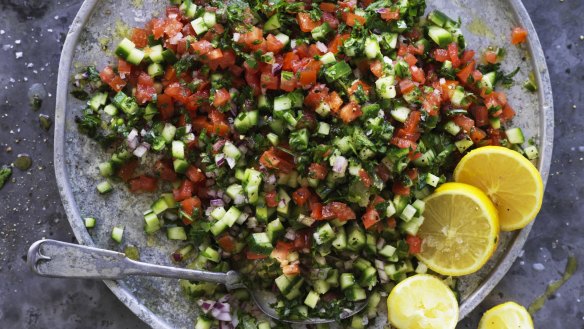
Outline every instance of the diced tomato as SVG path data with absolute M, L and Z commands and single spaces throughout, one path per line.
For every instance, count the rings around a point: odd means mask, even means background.
M 473 50 L 464 50 L 463 55 L 462 53 L 461 62 L 464 63 L 462 64 L 467 63 L 474 59 L 475 53 L 475 51 Z
M 411 111 L 408 116 L 404 124 L 404 130 L 409 133 L 413 133 L 418 131 L 418 127 L 421 119 L 421 112 L 419 111 Z
M 165 21 L 164 32 L 169 38 L 173 37 L 177 34 L 182 31 L 183 25 L 181 22 L 175 19 L 169 19 Z
M 413 66 L 414 65 L 418 62 L 417 58 L 413 55 L 409 53 L 408 53 L 404 56 L 404 60 L 408 63 L 409 66 Z
M 168 66 L 163 77 L 162 83 L 164 87 L 165 87 L 173 83 L 178 81 L 176 73 L 176 71 L 173 66 Z
M 343 20 L 344 20 L 347 25 L 353 27 L 357 24 L 364 25 L 366 21 L 365 17 L 360 16 L 350 12 L 343 12 L 342 15 Z
M 335 201 L 328 204 L 323 207 L 323 217 L 330 219 L 336 218 L 340 221 L 344 221 L 356 219 L 356 215 L 352 209 L 345 203 Z M 332 218 L 331 216 L 332 213 Z
M 417 66 L 410 66 L 410 70 L 412 77 L 413 81 L 417 82 L 421 84 L 424 84 L 426 80 L 425 74 L 422 68 L 418 68 Z
M 352 83 L 350 88 L 347 91 L 349 95 L 353 95 L 355 92 L 361 88 L 365 93 L 366 94 L 368 95 L 371 88 L 368 84 L 363 81 L 358 79 L 359 80 L 356 80 Z
M 273 52 L 274 54 L 278 54 L 284 47 L 285 45 L 274 36 L 271 34 L 269 34 L 266 39 L 267 45 L 267 49 L 269 52 Z
M 432 92 L 425 94 L 422 103 L 422 108 L 429 114 L 433 116 L 438 115 L 440 107 L 441 102 L 441 98 L 440 94 L 437 94 L 433 92 Z
M 392 217 L 387 220 L 387 226 L 392 229 L 395 229 L 397 225 L 397 220 L 396 222 L 395 218 Z
M 483 75 L 479 70 L 475 70 L 474 72 L 473 70 L 472 77 L 475 82 L 478 82 L 482 80 Z
M 349 34 L 344 34 L 340 35 L 336 35 L 334 39 L 329 43 L 328 48 L 331 53 L 336 54 L 339 52 L 339 49 L 343 44 L 350 36 Z
M 259 160 L 262 165 L 267 168 L 281 171 L 285 173 L 291 172 L 294 168 L 294 160 L 292 156 L 285 152 L 279 150 L 273 147 L 263 153 Z
M 218 107 L 220 107 L 228 103 L 231 98 L 231 96 L 229 92 L 226 88 L 222 88 L 217 90 L 216 89 L 213 102 L 213 106 Z
M 139 77 L 135 95 L 138 104 L 143 105 L 147 102 L 151 101 L 156 93 L 156 89 L 154 87 L 154 83 L 152 78 L 146 73 L 142 72 Z
M 383 20 L 388 21 L 398 20 L 400 16 L 400 14 L 399 10 L 392 10 L 388 8 L 383 8 L 379 10 L 378 11 L 378 12 Z
M 409 139 L 397 137 L 392 137 L 392 140 L 391 138 L 390 143 L 398 147 L 399 148 L 405 149 L 406 148 L 412 148 L 417 146 L 417 144 L 413 141 Z
M 231 66 L 235 65 L 236 61 L 236 55 L 234 51 L 232 50 L 224 50 L 223 52 L 223 56 L 220 58 L 215 60 L 215 61 L 222 69 L 226 69 L 231 67 Z
M 130 75 L 131 71 L 131 64 L 122 59 L 119 59 L 118 64 L 118 73 L 123 76 Z
M 520 27 L 516 27 L 512 29 L 511 42 L 514 46 L 515 45 L 525 42 L 527 38 L 528 32 L 524 28 Z
M 293 75 L 292 78 L 288 79 L 283 79 L 285 78 L 280 77 L 280 89 L 285 91 L 290 92 L 294 91 L 297 87 L 297 80 L 296 75 Z
M 355 120 L 360 117 L 363 113 L 361 109 L 360 105 L 355 102 L 351 101 L 340 109 L 339 117 L 343 120 L 344 123 L 349 123 Z
M 191 94 L 191 93 L 188 88 L 184 87 L 180 84 L 180 83 L 176 82 L 169 85 L 164 89 L 164 93 L 168 95 L 178 102 L 184 104 L 188 102 L 188 98 Z
M 399 82 L 399 88 L 402 94 L 407 94 L 412 91 L 416 88 L 416 85 L 411 80 L 407 79 L 404 79 Z
M 217 238 L 217 242 L 221 249 L 225 251 L 230 253 L 234 251 L 235 249 L 235 238 L 228 234 L 226 234 Z
M 191 197 L 193 195 L 194 187 L 193 183 L 189 180 L 185 179 L 178 188 L 174 189 L 173 190 L 173 196 L 176 201 L 181 201 Z
M 145 48 L 148 44 L 148 36 L 149 34 L 147 30 L 139 28 L 133 28 L 132 30 L 130 40 L 134 43 L 136 47 L 141 48 Z
M 445 61 L 450 59 L 450 57 L 448 51 L 445 49 L 435 49 L 432 53 L 434 59 L 439 62 L 445 62 Z
M 155 171 L 162 180 L 172 182 L 176 180 L 177 176 L 173 168 L 172 161 L 168 160 L 159 160 L 154 164 L 154 169 Z
M 293 68 L 293 63 L 299 60 L 299 56 L 293 52 L 288 52 L 284 54 L 282 65 L 282 70 L 287 71 L 291 71 Z
M 410 193 L 410 187 L 408 187 L 404 185 L 400 182 L 396 181 L 395 183 L 394 181 L 392 188 L 392 192 L 397 195 L 408 196 Z
M 199 216 L 201 214 L 202 208 L 201 200 L 196 196 L 192 197 L 190 197 L 185 199 L 180 202 L 182 211 L 186 214 L 192 218 L 189 218 L 185 216 L 183 216 L 183 223 L 188 224 L 192 223 L 191 219 L 195 219 L 193 218 L 196 217 L 195 208 L 196 210 L 197 208 Z
M 117 172 L 117 176 L 125 182 L 128 182 L 133 176 L 136 169 L 139 165 L 139 162 L 136 160 L 130 160 L 125 163 L 119 168 Z
M 156 101 L 157 108 L 161 116 L 162 120 L 168 120 L 173 117 L 174 113 L 174 104 L 172 99 L 169 95 L 165 94 L 161 94 L 157 96 L 157 103 Z
M 308 71 L 304 71 L 300 72 L 299 77 L 299 84 L 304 87 L 307 87 L 315 84 L 317 79 L 317 71 L 313 70 L 306 70 Z
M 323 205 L 320 203 L 316 202 L 310 204 L 311 213 L 310 217 L 316 220 L 320 220 L 324 219 L 322 211 L 323 211 Z
M 460 70 L 457 74 L 458 79 L 464 84 L 468 82 L 471 75 L 475 69 L 475 62 L 471 60 L 464 68 Z
M 278 197 L 276 191 L 268 191 L 270 192 L 266 192 L 265 195 L 266 206 L 270 208 L 277 207 L 279 203 Z
M 153 19 L 152 19 L 150 24 L 152 33 L 155 39 L 160 39 L 164 34 L 164 29 L 165 23 L 164 25 L 164 20 L 155 18 Z
M 280 81 L 279 80 L 279 76 L 274 75 L 271 73 L 262 73 L 260 77 L 260 81 L 261 87 L 270 90 L 278 90 Z
M 381 61 L 377 60 L 370 62 L 370 69 L 373 74 L 377 77 L 379 78 L 383 76 L 383 64 Z
M 292 193 L 292 198 L 297 205 L 299 206 L 303 206 L 308 200 L 311 194 L 310 190 L 306 187 L 301 187 Z
M 304 99 L 304 104 L 311 109 L 316 109 L 321 103 L 327 99 L 329 95 L 328 92 L 328 88 L 324 85 L 320 84 L 316 85 L 312 88 Z
M 215 49 L 211 43 L 209 41 L 205 40 L 202 40 L 191 43 L 191 48 L 195 54 L 201 56 L 206 54 L 212 50 Z
M 485 126 L 489 124 L 489 116 L 487 108 L 484 106 L 476 106 L 471 109 L 475 120 L 475 123 L 477 127 L 481 127 Z
M 320 3 L 319 7 L 322 11 L 330 13 L 335 13 L 337 10 L 337 5 L 334 3 L 327 2 L 324 2 Z
M 256 253 L 249 251 L 247 251 L 246 254 L 246 258 L 249 260 L 255 260 L 264 259 L 268 257 L 268 255 L 265 255 Z
M 360 169 L 359 174 L 359 176 L 364 186 L 368 188 L 372 185 L 372 180 L 369 174 L 364 169 Z
M 369 229 L 380 221 L 380 217 L 378 212 L 374 209 L 368 209 L 362 217 L 363 224 L 365 228 L 365 229 Z
M 498 60 L 497 53 L 489 50 L 484 53 L 484 58 L 486 62 L 492 64 L 496 64 Z
M 300 273 L 300 270 L 298 262 L 293 264 L 289 264 L 282 267 L 282 270 L 283 274 L 288 275 L 296 275 Z
M 459 57 L 458 49 L 458 45 L 454 42 L 450 44 L 449 44 L 447 49 L 450 60 L 455 68 L 457 68 L 461 65 L 461 61 Z
M 406 239 L 406 243 L 408 244 L 409 248 L 409 253 L 413 255 L 421 252 L 422 240 L 419 236 L 408 235 Z
M 328 95 L 328 99 L 327 102 L 330 107 L 331 111 L 334 113 L 338 113 L 340 109 L 343 104 L 343 100 L 342 99 L 336 91 L 334 91 Z
M 293 242 L 294 244 L 294 249 L 302 251 L 302 250 L 309 249 L 311 245 L 311 230 L 307 229 L 303 230 L 301 230 L 296 232 L 296 236 Z
M 320 56 L 326 53 L 326 51 L 324 52 L 315 44 L 311 44 L 308 48 L 308 57 L 313 58 L 317 56 Z
M 132 193 L 147 192 L 153 192 L 157 190 L 157 179 L 146 175 L 142 175 L 137 177 L 130 180 L 129 182 L 130 186 L 130 190 Z
M 485 138 L 486 138 L 487 134 L 481 129 L 477 127 L 472 127 L 470 131 L 470 137 L 472 141 L 476 144 Z
M 375 171 L 376 173 L 383 182 L 387 182 L 391 177 L 391 171 L 382 163 L 381 163 L 376 167 Z
M 463 129 L 464 131 L 468 132 L 472 129 L 471 128 L 475 126 L 475 124 L 474 120 L 464 115 L 457 115 L 452 118 L 453 122 Z
M 185 174 L 190 181 L 196 184 L 196 183 L 200 183 L 205 181 L 206 180 L 206 176 L 205 175 L 200 169 L 193 165 L 190 165 L 187 170 Z
M 322 180 L 326 178 L 328 171 L 327 167 L 324 165 L 317 163 L 311 163 L 309 167 L 308 173 L 308 177 L 313 179 Z
M 122 90 L 126 85 L 127 84 L 125 80 L 124 80 L 118 75 L 116 75 L 108 84 L 114 91 L 118 92 Z
M 302 32 L 310 32 L 315 28 L 322 24 L 320 23 L 322 22 L 314 20 L 311 18 L 309 13 L 304 13 L 302 12 L 297 14 L 297 21 L 299 25 Z
M 450 99 L 455 89 L 458 85 L 458 81 L 450 80 L 446 80 L 442 85 L 441 83 L 442 95 L 442 100 L 446 101 Z
M 516 114 L 516 113 L 512 107 L 508 104 L 503 105 L 503 109 L 502 113 L 500 117 L 502 121 L 506 122 L 514 118 Z
M 279 263 L 286 262 L 287 264 L 287 258 L 290 252 L 290 249 L 283 248 L 280 244 L 283 243 L 287 245 L 290 245 L 290 248 L 293 248 L 293 243 L 288 243 L 280 241 L 279 240 L 276 246 L 272 251 L 270 255 L 270 257 L 276 259 Z

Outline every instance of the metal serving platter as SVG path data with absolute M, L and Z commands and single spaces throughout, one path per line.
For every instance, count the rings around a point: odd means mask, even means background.
M 58 80 L 56 107 L 55 148 L 55 170 L 61 198 L 76 237 L 81 244 L 122 251 L 125 246 L 134 245 L 139 248 L 141 261 L 170 265 L 169 254 L 179 246 L 158 234 L 148 238 L 143 232 L 142 211 L 148 207 L 153 199 L 152 195 L 133 195 L 121 184 L 115 185 L 115 191 L 106 196 L 98 195 L 94 187 L 100 180 L 96 164 L 107 159 L 107 155 L 93 142 L 78 132 L 74 120 L 84 104 L 69 95 L 73 75 L 82 67 L 92 64 L 100 68 L 113 61 L 112 49 L 121 40 L 118 32 L 122 26 L 143 26 L 151 17 L 163 14 L 167 0 L 145 0 L 137 1 L 85 0 L 71 26 L 62 51 Z M 427 0 L 428 7 L 440 9 L 452 17 L 460 17 L 469 48 L 481 50 L 490 45 L 504 47 L 508 50 L 504 68 L 510 71 L 519 65 L 522 69 L 516 77 L 517 82 L 508 92 L 509 101 L 518 113 L 515 124 L 523 129 L 527 137 L 533 137 L 540 148 L 540 159 L 536 162 L 546 183 L 552 154 L 553 130 L 553 102 L 548 72 L 543 52 L 535 30 L 526 11 L 520 0 Z M 186 300 L 175 280 L 151 278 L 134 278 L 121 281 L 104 282 L 124 304 L 147 324 L 154 328 L 193 328 L 196 311 L 193 304 Z M 464 317 L 482 301 L 506 273 L 521 251 L 531 229 L 531 225 L 520 231 L 509 233 L 503 233 L 497 252 L 489 263 L 479 273 L 461 279 L 461 299 L 460 318 Z M 529 31 L 529 42 L 521 47 L 510 46 L 510 32 L 513 26 L 522 26 Z M 109 236 L 113 225 L 125 226 L 124 243 L 118 246 Z M 521 85 L 532 71 L 540 90 L 536 93 L 525 92 Z M 97 217 L 97 227 L 88 232 L 81 219 L 85 216 Z M 383 328 L 387 317 L 380 316 L 372 327 Z

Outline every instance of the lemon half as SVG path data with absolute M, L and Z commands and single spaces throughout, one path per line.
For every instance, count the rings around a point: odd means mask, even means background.
M 507 302 L 496 306 L 487 311 L 483 316 L 480 321 L 478 329 L 532 329 L 534 328 L 531 316 L 524 307 L 514 302 Z
M 504 147 L 496 146 L 485 146 L 472 151 L 463 157 L 454 171 L 454 181 L 469 184 L 478 188 L 487 194 L 498 210 L 501 230 L 508 231 L 522 228 L 529 224 L 536 216 L 540 209 L 542 204 L 544 188 L 541 175 L 533 164 L 519 153 Z
M 492 255 L 497 246 L 499 231 L 498 216 L 495 206 L 483 192 L 475 187 L 460 183 L 446 183 L 441 186 L 431 195 L 425 199 L 424 221 L 418 232 L 418 236 L 422 239 L 422 248 L 417 257 L 431 269 L 439 274 L 453 276 L 459 276 L 474 273 L 484 265 Z
M 439 279 L 434 276 L 425 274 L 417 274 L 402 281 L 395 286 L 387 298 L 388 318 L 391 324 L 399 329 L 454 329 L 458 321 L 459 311 L 458 304 L 455 295 L 449 287 Z

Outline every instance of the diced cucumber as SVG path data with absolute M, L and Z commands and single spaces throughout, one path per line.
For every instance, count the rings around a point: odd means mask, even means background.
M 395 206 L 393 202 L 390 200 L 388 200 L 388 206 L 387 206 L 385 215 L 386 217 L 390 217 L 396 214 L 397 211 Z
M 399 106 L 394 109 L 390 112 L 391 116 L 397 121 L 404 123 L 407 119 L 408 118 L 411 111 L 409 108 L 403 106 Z
M 173 162 L 174 171 L 178 173 L 184 174 L 188 168 L 189 167 L 189 163 L 183 159 L 175 159 Z
M 213 322 L 211 319 L 201 315 L 197 317 L 196 326 L 195 324 L 195 329 L 211 329 Z
M 285 234 L 285 229 L 282 223 L 279 218 L 276 218 L 276 219 L 270 222 L 266 227 L 266 232 L 268 236 L 270 241 L 273 243 L 280 237 Z
M 416 235 L 421 225 L 423 224 L 424 219 L 423 215 L 419 217 L 415 217 L 411 219 L 411 220 L 407 222 L 402 224 L 400 228 L 405 232 L 410 235 Z
M 289 213 L 289 211 L 291 199 L 284 189 L 279 189 L 278 194 L 278 198 L 280 201 L 276 209 L 278 214 L 282 216 L 287 217 Z
M 356 285 L 353 285 L 353 286 L 346 290 L 345 293 L 345 297 L 350 301 L 359 301 L 364 300 L 367 298 L 366 293 L 364 289 Z
M 378 40 L 374 37 L 370 37 L 365 40 L 365 53 L 368 59 L 374 59 L 380 56 L 381 54 L 380 46 Z
M 118 243 L 121 243 L 122 241 L 124 232 L 124 228 L 119 226 L 114 226 L 111 233 L 111 238 Z
M 403 210 L 400 215 L 400 218 L 405 221 L 407 222 L 411 220 L 415 215 L 417 211 L 416 208 L 409 204 L 403 209 Z
M 197 10 L 197 5 L 192 2 L 193 1 L 188 0 L 187 1 L 183 1 L 179 8 L 183 13 L 183 15 L 187 18 L 192 19 L 195 17 Z
M 98 111 L 101 107 L 105 105 L 107 101 L 107 93 L 103 92 L 105 93 L 98 93 L 93 96 L 89 102 L 89 107 L 95 111 Z
M 326 22 L 321 25 L 315 28 L 311 31 L 311 34 L 314 40 L 321 41 L 325 40 L 327 36 L 332 30 L 328 23 L 327 24 Z
M 383 33 L 381 37 L 381 46 L 386 50 L 391 50 L 396 48 L 397 47 L 398 35 L 397 33 Z
M 370 288 L 374 287 L 377 283 L 377 270 L 375 267 L 371 266 L 362 271 L 362 274 L 359 280 L 359 285 L 366 288 Z
M 157 215 L 151 210 L 149 210 L 144 213 L 145 229 L 145 231 L 148 235 L 157 231 L 161 228 L 161 224 L 159 219 Z
M 282 95 L 275 98 L 273 107 L 275 112 L 288 110 L 292 108 L 292 102 L 289 96 L 287 95 Z
M 314 291 L 310 291 L 304 301 L 304 304 L 313 309 L 315 308 L 320 298 L 319 294 L 318 293 Z
M 270 132 L 266 136 L 270 142 L 273 146 L 277 146 L 279 143 L 279 139 L 278 135 L 275 134 Z
M 316 229 L 316 230 L 313 234 L 314 239 L 316 243 L 316 244 L 321 245 L 325 243 L 329 242 L 335 238 L 335 234 L 333 229 L 332 228 L 329 223 L 325 223 Z
M 392 257 L 395 253 L 396 252 L 396 248 L 390 245 L 385 245 L 384 248 L 383 246 L 379 252 L 378 251 L 379 255 L 389 258 Z
M 331 52 L 329 52 L 321 56 L 319 60 L 324 64 L 326 65 L 327 64 L 334 63 L 336 60 L 335 55 Z
M 364 247 L 366 243 L 366 239 L 365 235 L 361 229 L 358 225 L 353 225 L 348 229 L 347 240 L 347 247 L 348 249 L 353 251 L 357 251 Z
M 368 317 L 373 318 L 377 315 L 377 309 L 381 301 L 381 295 L 379 292 L 375 291 L 369 295 L 366 308 Z
M 324 101 L 320 103 L 314 111 L 322 117 L 326 117 L 329 114 L 331 110 L 330 106 L 326 101 L 325 103 Z
M 105 113 L 110 116 L 115 116 L 118 114 L 118 110 L 116 106 L 112 104 L 109 104 L 105 106 L 103 110 L 104 112 Z
M 391 99 L 396 97 L 395 80 L 396 79 L 392 76 L 388 76 L 380 78 L 375 82 L 377 92 L 378 92 L 381 97 L 385 99 Z
M 324 294 L 330 290 L 330 285 L 327 281 L 320 279 L 313 282 L 314 291 L 315 291 L 319 294 Z
M 266 255 L 269 255 L 272 250 L 273 250 L 273 246 L 267 233 L 263 232 L 259 233 L 254 233 L 250 236 L 249 241 L 249 250 L 255 253 Z
M 437 44 L 441 47 L 444 48 L 448 46 L 449 44 L 453 42 L 453 38 L 451 33 L 444 29 L 440 27 L 434 26 L 430 26 L 428 29 L 428 36 Z
M 433 173 L 428 173 L 426 177 L 425 182 L 429 185 L 435 187 L 438 185 L 440 179 L 438 176 L 431 174 Z
M 248 130 L 257 125 L 258 121 L 259 113 L 256 109 L 255 111 L 243 112 L 239 113 L 234 122 L 234 126 L 237 131 L 241 133 L 246 133 Z
M 162 65 L 158 63 L 153 63 L 148 66 L 147 71 L 150 76 L 154 78 L 161 76 L 164 74 L 164 69 Z
M 481 88 L 486 90 L 487 94 L 493 91 L 497 77 L 497 73 L 495 71 L 484 74 L 479 84 Z
M 489 118 L 490 124 L 492 128 L 496 129 L 500 129 L 501 127 L 501 119 L 498 117 L 492 117 L 494 118 Z
M 321 135 L 329 135 L 330 131 L 330 126 L 328 123 L 324 122 L 319 122 L 318 125 L 317 133 Z
M 191 24 L 196 34 L 199 35 L 208 31 L 209 28 L 208 27 L 205 23 L 203 19 L 203 17 L 199 17 L 191 22 Z
M 332 240 L 332 245 L 335 249 L 340 250 L 344 250 L 347 246 L 347 240 L 346 233 L 344 227 L 339 227 L 336 235 L 333 241 Z
M 237 207 L 233 206 L 229 208 L 229 209 L 221 219 L 221 220 L 226 226 L 231 227 L 232 227 L 240 216 L 241 212 Z
M 84 218 L 84 224 L 86 228 L 94 228 L 96 223 L 96 219 L 92 217 L 86 217 L 88 218 Z
M 132 51 L 132 50 L 136 48 L 135 44 L 133 42 L 126 38 L 124 38 L 118 45 L 115 50 L 114 53 L 118 56 L 126 60 L 128 56 L 129 56 Z
M 101 176 L 105 177 L 109 177 L 113 175 L 114 174 L 114 170 L 111 162 L 107 161 L 109 162 L 104 162 L 99 164 L 98 166 Z
M 265 31 L 269 31 L 277 29 L 281 27 L 280 19 L 279 15 L 281 14 L 277 13 L 273 15 L 265 22 L 263 29 Z
M 523 150 L 526 156 L 529 160 L 534 160 L 538 158 L 539 157 L 539 153 L 537 147 L 533 145 L 525 148 Z
M 342 273 L 340 276 L 340 286 L 342 290 L 344 290 L 355 285 L 355 278 L 353 274 L 351 273 Z
M 507 138 L 511 144 L 523 144 L 525 141 L 524 135 L 521 129 L 521 128 L 518 127 L 514 128 L 507 129 L 504 134 L 508 137 Z
M 468 135 L 465 135 L 463 139 L 455 142 L 456 143 L 454 143 L 460 153 L 464 153 L 466 150 L 474 145 L 473 141 L 472 141 Z
M 211 261 L 216 263 L 220 262 L 221 258 L 221 256 L 218 251 L 212 248 L 212 247 L 208 247 L 200 254 L 204 257 Z
M 216 18 L 216 14 L 213 12 L 205 12 L 203 15 L 203 21 L 205 25 L 209 28 L 210 28 L 214 27 L 217 23 Z
M 459 86 L 460 87 L 456 87 L 451 97 L 451 101 L 452 105 L 457 106 L 462 106 L 464 101 L 465 101 L 466 95 L 466 94 L 463 88 Z
M 438 10 L 432 10 L 428 15 L 428 20 L 432 22 L 434 24 L 439 27 L 446 27 L 444 26 L 448 24 L 447 23 L 453 24 L 455 23 L 452 19 L 442 12 Z
M 128 62 L 134 65 L 140 65 L 145 56 L 145 54 L 142 50 L 135 48 L 131 50 L 129 55 L 126 59 Z
M 185 157 L 185 146 L 184 142 L 180 141 L 172 141 L 172 156 L 176 159 L 184 159 Z
M 359 314 L 356 314 L 352 316 L 350 326 L 351 329 L 364 329 L 365 327 L 364 320 L 363 316 Z
M 96 187 L 98 191 L 100 194 L 104 194 L 112 191 L 113 189 L 112 185 L 108 182 L 110 181 L 102 181 L 104 182 L 100 182 Z
M 342 78 L 349 76 L 352 72 L 352 70 L 350 66 L 347 62 L 343 61 L 339 61 L 325 70 L 325 77 L 328 82 L 331 83 Z
M 167 230 L 167 238 L 171 240 L 180 240 L 182 241 L 187 240 L 187 236 L 184 227 L 178 226 L 174 226 L 176 227 L 168 227 Z
M 448 121 L 444 126 L 444 130 L 448 132 L 450 134 L 454 136 L 455 136 L 461 131 L 461 127 L 456 124 L 452 121 Z
M 267 321 L 259 321 L 257 325 L 257 329 L 271 329 L 271 326 L 269 322 Z

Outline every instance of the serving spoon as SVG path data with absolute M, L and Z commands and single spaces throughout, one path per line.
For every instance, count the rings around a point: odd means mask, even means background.
M 229 271 L 225 273 L 186 269 L 146 263 L 132 260 L 123 253 L 48 239 L 37 241 L 29 248 L 27 256 L 27 263 L 34 272 L 45 277 L 95 279 L 106 280 L 119 280 L 133 275 L 184 279 L 195 281 L 201 281 L 222 284 L 229 290 L 242 288 L 248 290 L 259 309 L 268 316 L 276 320 L 291 323 L 306 325 L 335 322 L 336 318 L 309 318 L 300 320 L 282 319 L 271 305 L 275 303 L 276 297 L 273 292 L 262 290 L 252 290 L 244 284 L 239 273 L 235 271 Z M 345 319 L 359 312 L 367 305 L 364 301 L 356 304 L 354 310 L 346 309 L 340 315 L 340 319 Z

